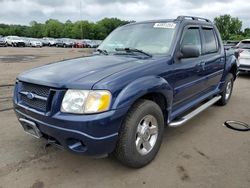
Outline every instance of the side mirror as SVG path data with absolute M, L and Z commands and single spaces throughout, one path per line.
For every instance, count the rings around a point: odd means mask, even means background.
M 194 45 L 183 45 L 181 48 L 181 49 L 177 56 L 178 56 L 179 59 L 186 58 L 192 58 L 199 57 L 200 55 L 200 50 Z

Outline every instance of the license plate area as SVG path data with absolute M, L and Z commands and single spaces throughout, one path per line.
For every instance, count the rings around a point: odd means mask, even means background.
M 29 120 L 23 118 L 19 118 L 19 122 L 20 121 L 23 128 L 26 133 L 36 138 L 40 138 L 42 137 L 42 133 L 40 131 L 37 127 L 35 123 Z

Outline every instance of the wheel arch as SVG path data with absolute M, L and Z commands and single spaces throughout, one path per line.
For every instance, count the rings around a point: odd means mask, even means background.
M 127 85 L 119 94 L 116 98 L 115 102 L 112 106 L 113 109 L 123 108 L 127 108 L 130 109 L 137 101 L 141 99 L 145 99 L 153 101 L 157 104 L 159 105 L 162 110 L 164 115 L 164 118 L 167 122 L 168 115 L 171 108 L 171 106 L 173 98 L 173 90 L 172 88 L 166 80 L 161 77 L 151 76 L 145 76 L 147 77 L 140 78 Z
M 226 63 L 224 75 L 222 80 L 224 81 L 226 78 L 226 77 L 229 73 L 233 74 L 234 80 L 236 79 L 238 73 L 238 69 L 237 58 L 236 59 L 235 55 L 232 55 L 228 57 Z
M 232 73 L 235 81 L 235 78 L 236 80 L 238 70 L 237 65 L 235 62 L 231 67 L 229 71 L 229 73 Z

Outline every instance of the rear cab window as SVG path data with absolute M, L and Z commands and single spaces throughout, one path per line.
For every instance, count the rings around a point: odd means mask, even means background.
M 214 53 L 218 52 L 219 48 L 219 46 L 218 41 L 213 28 L 208 28 L 204 27 L 203 29 L 202 27 L 203 42 L 204 40 L 203 45 L 203 54 L 207 54 Z

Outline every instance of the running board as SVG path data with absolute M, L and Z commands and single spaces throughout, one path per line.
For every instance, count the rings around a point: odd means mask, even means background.
M 206 109 L 221 99 L 221 96 L 217 96 L 213 98 L 204 104 L 195 109 L 195 110 L 184 116 L 179 119 L 175 120 L 168 124 L 169 127 L 177 127 L 182 125 L 187 122 L 187 121 L 191 119 Z

